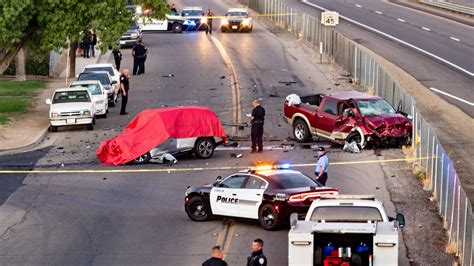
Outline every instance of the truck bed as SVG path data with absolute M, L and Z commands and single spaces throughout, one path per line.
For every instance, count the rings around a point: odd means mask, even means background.
M 287 101 L 285 101 L 284 108 L 284 114 L 287 119 L 292 119 L 295 113 L 300 113 L 302 114 L 309 119 L 313 118 L 315 115 L 324 94 L 313 94 L 315 95 L 302 96 L 300 97 L 301 101 L 301 103 L 302 104 L 289 106 Z

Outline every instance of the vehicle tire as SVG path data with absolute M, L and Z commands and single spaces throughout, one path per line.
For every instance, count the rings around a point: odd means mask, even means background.
M 173 33 L 181 33 L 183 29 L 183 25 L 182 25 L 179 23 L 174 23 L 173 25 L 172 23 L 172 28 L 171 28 Z
M 131 162 L 134 164 L 145 164 L 149 162 L 151 158 L 151 156 L 150 152 L 148 152 L 136 158 Z
M 91 123 L 87 125 L 87 130 L 89 130 L 89 131 L 94 129 L 94 123 Z
M 269 231 L 273 231 L 278 229 L 280 225 L 280 218 L 276 210 L 273 205 L 269 204 L 265 204 L 260 208 L 259 213 L 259 221 L 261 225 L 264 229 Z
M 50 126 L 50 131 L 53 132 L 57 132 L 58 130 L 58 126 Z
M 293 135 L 296 141 L 302 143 L 310 141 L 312 137 L 310 132 L 308 126 L 305 121 L 301 119 L 298 119 L 294 122 L 293 127 Z
M 188 216 L 191 220 L 200 222 L 203 221 L 209 220 L 212 216 L 211 209 L 210 211 L 210 206 L 204 201 L 202 197 L 198 196 L 195 196 L 191 198 L 186 206 L 186 212 Z
M 353 132 L 351 132 L 346 139 L 348 141 L 346 142 L 352 143 L 350 142 L 355 141 L 360 149 L 361 149 L 365 148 L 366 144 L 365 140 L 363 141 L 361 136 L 359 132 L 355 131 Z
M 202 159 L 206 159 L 211 158 L 214 152 L 215 146 L 214 140 L 209 138 L 203 138 L 197 140 L 195 146 L 195 153 L 198 158 Z

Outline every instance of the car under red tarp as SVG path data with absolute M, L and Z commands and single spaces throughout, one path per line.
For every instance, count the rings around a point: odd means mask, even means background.
M 213 137 L 221 137 L 226 141 L 226 134 L 216 114 L 211 109 L 204 107 L 190 106 L 184 107 L 177 107 L 154 109 L 147 109 L 138 114 L 126 127 L 122 133 L 101 143 L 96 153 L 98 157 L 104 164 L 113 165 L 117 165 L 127 163 L 151 150 L 165 141 L 170 138 Z

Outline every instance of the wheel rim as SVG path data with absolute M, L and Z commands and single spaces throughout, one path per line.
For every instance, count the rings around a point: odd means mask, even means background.
M 206 217 L 207 215 L 206 208 L 203 202 L 201 201 L 197 201 L 190 206 L 190 210 L 191 214 L 195 217 Z
M 201 156 L 205 157 L 209 156 L 212 152 L 213 148 L 211 147 L 213 146 L 211 142 L 209 141 L 203 141 L 199 143 L 198 147 L 198 151 Z
M 181 27 L 182 26 L 176 25 L 174 27 L 175 32 L 176 31 L 180 31 Z
M 295 128 L 295 137 L 298 139 L 304 139 L 305 135 L 305 129 L 303 125 L 301 124 L 297 124 Z
M 144 154 L 140 156 L 135 159 L 136 162 L 141 163 L 143 162 L 147 159 L 148 155 L 146 154 Z
M 263 212 L 263 222 L 267 227 L 272 226 L 275 222 L 275 216 L 272 210 L 268 208 L 265 208 Z

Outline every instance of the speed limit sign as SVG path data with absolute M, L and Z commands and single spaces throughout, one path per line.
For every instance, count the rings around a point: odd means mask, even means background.
M 326 26 L 336 26 L 339 22 L 339 13 L 334 11 L 326 11 L 321 13 L 321 23 Z

